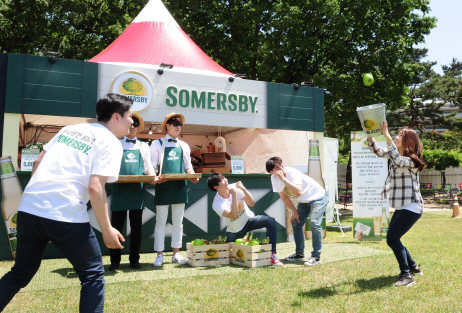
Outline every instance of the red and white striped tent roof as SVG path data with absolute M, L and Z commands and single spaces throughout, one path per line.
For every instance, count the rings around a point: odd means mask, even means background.
M 180 27 L 160 0 L 150 0 L 140 13 L 117 39 L 103 51 L 89 61 L 97 63 L 108 63 L 125 65 L 136 64 L 141 64 L 147 67 L 158 68 L 161 63 L 170 64 L 174 66 L 174 70 L 185 72 L 200 73 L 209 75 L 228 76 L 232 76 L 233 74 L 215 62 L 200 49 Z

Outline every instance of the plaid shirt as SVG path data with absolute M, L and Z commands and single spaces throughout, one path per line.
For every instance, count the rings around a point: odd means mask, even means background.
M 397 148 L 394 143 L 386 149 L 383 148 L 377 145 L 375 139 L 368 142 L 369 149 L 377 156 L 386 158 L 391 160 L 389 168 L 389 172 L 382 193 L 381 192 L 382 199 L 390 198 L 390 207 L 397 208 L 413 203 L 423 204 L 423 200 L 420 191 L 418 168 L 415 167 L 413 161 L 408 157 L 401 156 Z

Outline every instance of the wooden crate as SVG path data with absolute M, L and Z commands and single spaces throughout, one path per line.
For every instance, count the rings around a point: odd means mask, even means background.
M 231 256 L 230 254 L 231 263 L 248 267 L 254 267 L 267 266 L 272 264 L 271 261 L 272 252 L 271 251 L 271 244 L 252 246 L 247 246 L 231 243 Z M 263 249 L 263 252 L 258 252 Z
M 203 245 L 197 246 L 187 243 L 187 261 L 189 265 L 194 267 L 203 266 L 213 266 L 230 264 L 230 244 Z

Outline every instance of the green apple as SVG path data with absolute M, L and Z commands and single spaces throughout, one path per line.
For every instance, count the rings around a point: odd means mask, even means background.
M 243 240 L 239 238 L 240 239 L 236 239 L 235 244 L 237 244 L 241 245 L 243 241 Z
M 371 86 L 374 82 L 374 78 L 372 74 L 370 73 L 365 73 L 363 76 L 363 81 L 366 86 Z
M 199 245 L 203 245 L 203 243 L 201 239 L 195 239 L 194 241 L 194 245 L 199 246 Z
M 255 240 L 255 239 L 251 241 L 250 244 L 251 246 L 255 246 L 261 244 L 257 241 L 259 240 Z

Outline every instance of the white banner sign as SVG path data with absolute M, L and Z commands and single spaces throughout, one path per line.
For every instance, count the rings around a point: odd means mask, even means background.
M 259 81 L 236 79 L 232 82 L 226 77 L 214 76 L 180 72 L 175 69 L 164 69 L 162 74 L 158 73 L 158 68 L 150 68 L 139 64 L 121 65 L 98 63 L 98 99 L 108 92 L 114 92 L 131 97 L 134 101 L 134 111 L 140 114 L 144 120 L 155 122 L 162 122 L 165 116 L 171 112 L 180 113 L 186 116 L 186 122 L 191 121 L 198 125 L 207 125 L 252 128 L 267 128 L 267 83 Z
M 351 137 L 351 154 L 353 205 L 353 229 L 355 229 L 354 236 L 363 240 L 381 240 L 383 236 L 386 236 L 389 215 L 388 210 L 388 199 L 382 200 L 381 195 L 388 172 L 387 159 L 378 157 L 370 151 L 364 131 L 352 132 Z M 386 148 L 387 144 L 386 140 L 384 136 L 374 137 L 379 146 Z

